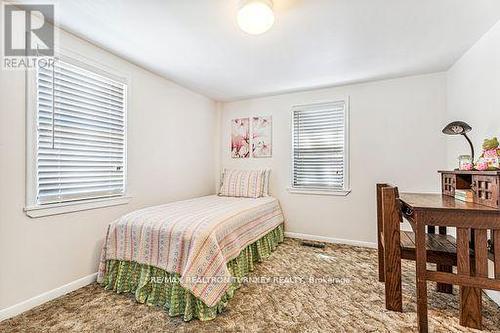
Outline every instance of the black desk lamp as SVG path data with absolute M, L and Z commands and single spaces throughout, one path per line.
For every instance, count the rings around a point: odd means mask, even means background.
M 472 129 L 472 127 L 466 123 L 461 121 L 456 121 L 447 125 L 442 131 L 444 134 L 451 135 L 463 135 L 470 145 L 471 151 L 472 162 L 474 163 L 474 148 L 472 143 L 470 139 L 467 135 L 466 133 L 470 132 Z

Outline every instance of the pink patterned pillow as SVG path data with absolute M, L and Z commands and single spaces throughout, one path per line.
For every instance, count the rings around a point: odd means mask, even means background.
M 263 187 L 265 171 L 263 170 L 247 170 L 229 169 L 225 169 L 223 177 L 222 185 L 219 192 L 219 196 L 242 197 L 257 198 L 263 196 L 264 185 Z

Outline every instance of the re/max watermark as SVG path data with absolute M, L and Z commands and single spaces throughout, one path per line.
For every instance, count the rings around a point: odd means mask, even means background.
M 258 276 L 238 277 L 218 276 L 212 277 L 202 276 L 186 277 L 183 280 L 188 283 L 203 284 L 236 283 L 247 284 L 247 283 L 254 284 L 278 284 L 282 285 L 289 284 L 327 284 L 346 285 L 351 283 L 350 278 L 329 276 Z M 154 277 L 154 276 L 149 279 L 153 283 L 167 284 L 180 282 L 180 278 L 173 276 Z

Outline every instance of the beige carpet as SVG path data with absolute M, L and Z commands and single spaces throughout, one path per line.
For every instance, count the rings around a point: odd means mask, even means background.
M 96 284 L 90 285 L 9 320 L 0 323 L 0 332 L 190 332 L 401 332 L 416 331 L 416 322 L 414 288 L 414 264 L 405 261 L 403 282 L 404 296 L 404 313 L 385 311 L 384 304 L 383 284 L 377 281 L 376 250 L 336 245 L 330 245 L 325 249 L 302 247 L 297 240 L 286 239 L 267 262 L 259 264 L 251 277 L 282 277 L 282 283 L 250 283 L 240 288 L 226 310 L 215 320 L 207 322 L 195 320 L 186 323 L 179 318 L 170 318 L 162 309 L 137 303 L 129 296 L 106 291 Z M 456 289 L 454 295 L 447 295 L 434 292 L 434 286 L 429 285 L 429 318 L 431 332 L 468 332 L 458 324 L 458 299 Z M 500 332 L 500 309 L 490 299 L 484 298 L 483 323 L 486 330 Z M 303 282 L 292 283 L 291 278 L 304 278 Z M 321 279 L 315 283 L 308 281 L 311 276 Z

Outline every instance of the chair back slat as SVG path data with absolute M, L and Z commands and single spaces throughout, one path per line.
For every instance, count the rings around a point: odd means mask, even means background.
M 382 188 L 386 187 L 389 185 L 387 184 L 379 183 L 381 184 L 377 184 L 377 224 L 379 228 L 379 233 L 382 233 L 383 231 L 382 214 Z
M 381 215 L 383 234 L 385 271 L 386 297 L 386 308 L 390 310 L 402 312 L 402 298 L 401 271 L 400 218 L 399 196 L 397 188 L 392 186 L 387 185 L 380 188 L 380 193 L 381 199 L 380 203 L 381 207 Z
M 390 185 L 388 185 L 382 188 L 382 213 L 383 227 L 384 229 L 389 226 L 392 229 L 397 229 L 399 234 L 400 225 L 399 225 L 402 221 L 402 215 L 400 207 L 399 198 L 399 193 L 398 188 Z
M 383 232 L 382 209 L 382 188 L 387 186 L 387 184 L 379 183 L 376 186 L 377 213 L 377 231 L 378 253 L 378 257 L 379 279 L 380 282 L 385 282 L 385 273 L 384 269 L 385 265 L 384 260 L 384 253 Z
M 383 189 L 389 189 L 390 195 L 388 192 L 386 200 L 394 201 L 394 206 L 390 208 L 393 209 L 393 212 L 397 213 L 397 218 L 400 223 L 404 222 L 403 221 L 403 217 L 402 212 L 400 208 L 399 195 L 399 191 L 397 187 L 384 183 L 378 183 L 377 186 L 377 220 L 380 234 L 381 232 L 382 234 L 384 225 L 382 219 L 382 214 L 384 210 L 382 202 Z

